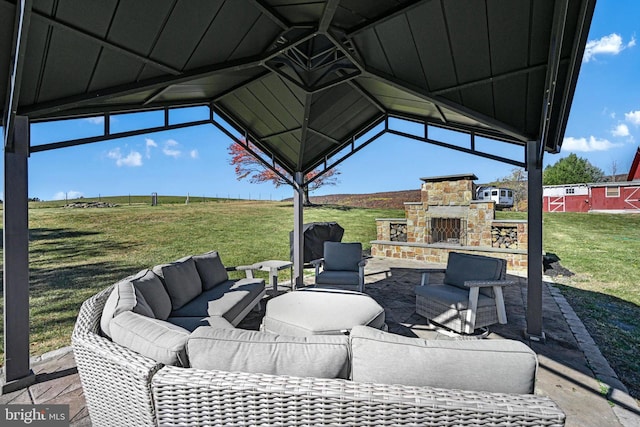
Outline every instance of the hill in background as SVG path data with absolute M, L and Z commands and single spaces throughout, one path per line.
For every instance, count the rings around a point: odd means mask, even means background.
M 420 201 L 420 189 L 414 190 L 407 190 L 387 192 L 383 192 L 364 194 L 342 194 L 319 196 L 310 196 L 311 203 L 321 205 L 331 205 L 355 207 L 367 208 L 390 209 L 404 209 L 403 203 L 408 202 L 415 202 Z

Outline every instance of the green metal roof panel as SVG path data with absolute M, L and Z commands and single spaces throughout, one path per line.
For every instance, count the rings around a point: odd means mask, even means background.
M 34 0 L 27 22 L 27 48 L 19 59 L 18 93 L 14 93 L 12 108 L 34 120 L 184 105 L 207 105 L 222 113 L 229 122 L 291 172 L 306 171 L 324 161 L 325 157 L 347 146 L 359 132 L 389 114 L 404 114 L 413 119 L 453 127 L 490 130 L 495 137 L 524 145 L 527 140 L 544 138 L 547 151 L 559 151 L 595 0 L 537 1 L 488 0 L 481 2 L 406 0 L 108 0 L 96 4 L 78 0 Z M 0 0 L 0 81 L 8 81 L 13 62 L 14 25 L 17 0 Z M 543 108 L 545 95 L 556 88 L 550 109 Z M 12 86 L 1 86 L 0 99 L 7 100 Z M 7 118 L 9 103 L 2 103 L 2 116 Z

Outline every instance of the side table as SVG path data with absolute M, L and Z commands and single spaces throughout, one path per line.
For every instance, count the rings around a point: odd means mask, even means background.
M 278 276 L 278 272 L 284 269 L 289 268 L 291 272 L 291 277 L 293 277 L 292 270 L 293 263 L 289 261 L 275 260 L 269 260 L 252 264 L 251 269 L 269 272 L 269 283 L 272 288 L 274 293 L 277 293 Z

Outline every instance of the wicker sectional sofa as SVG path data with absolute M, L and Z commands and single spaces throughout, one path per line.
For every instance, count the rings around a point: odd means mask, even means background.
M 138 307 L 140 296 L 152 310 L 157 304 L 150 295 L 135 291 L 146 286 L 134 287 L 133 298 L 125 291 L 129 286 L 120 282 L 87 299 L 81 307 L 72 338 L 75 356 L 93 426 L 322 425 L 491 425 L 564 426 L 564 414 L 551 399 L 533 394 L 537 364 L 536 355 L 523 343 L 507 340 L 430 341 L 399 336 L 365 326 L 355 326 L 349 335 L 293 337 L 239 329 L 224 315 L 195 316 L 187 321 L 171 314 L 182 314 L 174 308 L 164 321 L 140 313 L 148 307 Z M 171 268 L 164 272 L 156 268 L 156 272 L 171 280 Z M 179 305 L 188 299 L 172 295 Z M 214 311 L 215 299 L 204 305 Z M 118 329 L 128 328 L 132 338 Z M 166 336 L 160 330 L 157 325 L 165 328 Z

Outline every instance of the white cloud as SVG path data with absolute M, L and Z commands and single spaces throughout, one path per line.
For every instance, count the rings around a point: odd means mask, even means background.
M 591 135 L 588 139 L 584 138 L 565 137 L 561 148 L 566 151 L 581 152 L 606 151 L 612 148 L 619 147 L 624 144 L 618 143 L 613 143 L 605 139 L 598 139 Z
M 96 117 L 92 117 L 84 118 L 83 120 L 92 124 L 96 124 L 96 125 L 105 123 L 104 122 L 104 117 L 102 116 L 98 116 Z
M 586 45 L 583 58 L 583 62 L 588 62 L 595 58 L 596 55 L 616 55 L 627 48 L 635 46 L 636 42 L 635 38 L 633 38 L 626 44 L 623 43 L 622 37 L 619 34 L 613 33 L 607 36 L 604 36 L 596 40 L 589 40 Z
M 179 143 L 172 139 L 168 139 L 165 143 L 162 151 L 165 155 L 176 158 L 180 156 L 182 154 L 180 150 L 178 149 Z
M 142 155 L 138 152 L 132 150 L 126 157 L 122 155 L 120 148 L 115 148 L 107 153 L 107 156 L 112 159 L 116 160 L 116 164 L 118 167 L 125 166 L 136 167 L 142 165 Z
M 630 135 L 629 129 L 627 125 L 623 123 L 619 123 L 611 132 L 613 136 L 620 137 L 625 137 Z
M 199 157 L 199 153 L 198 150 L 194 149 L 190 151 L 190 157 L 193 159 L 197 159 Z
M 640 126 L 640 110 L 636 110 L 631 112 L 625 113 L 625 120 L 637 126 Z
M 52 199 L 53 200 L 77 199 L 85 196 L 82 192 L 71 190 L 73 191 L 68 191 L 66 192 L 62 191 L 55 193 Z
M 151 149 L 154 148 L 158 147 L 158 145 L 154 140 L 149 138 L 145 138 L 146 150 L 146 157 L 149 158 L 151 157 Z

